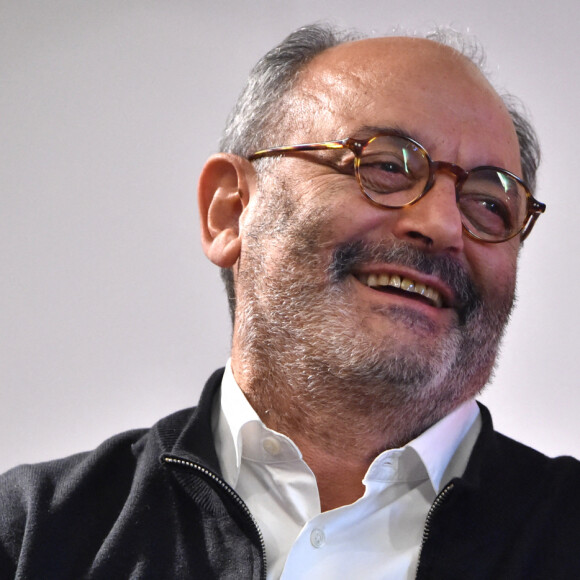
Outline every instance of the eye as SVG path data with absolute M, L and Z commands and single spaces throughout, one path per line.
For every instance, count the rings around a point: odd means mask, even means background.
M 394 155 L 387 155 L 383 154 L 370 156 L 362 159 L 359 171 L 364 187 L 374 192 L 381 194 L 386 194 L 408 190 L 415 185 L 416 180 L 410 167 L 404 160 L 397 159 Z
M 525 213 L 525 192 L 521 190 L 517 182 L 513 177 L 502 170 L 491 167 L 481 167 L 471 171 L 469 176 L 463 184 L 459 197 L 458 204 L 464 216 L 471 224 L 478 231 L 494 237 L 503 237 L 508 236 L 518 229 Z
M 408 174 L 412 172 L 412 167 L 406 151 L 374 151 L 370 153 L 365 152 L 361 159 L 361 168 L 375 168 L 386 172 Z
M 460 196 L 459 206 L 462 213 L 473 226 L 478 230 L 487 234 L 501 236 L 511 232 L 514 224 L 512 212 L 507 204 L 497 198 L 483 194 L 471 194 Z
M 493 199 L 483 199 L 479 201 L 481 208 L 486 210 L 494 214 L 503 219 L 506 214 L 506 208 L 501 205 L 497 200 Z
M 372 164 L 376 169 L 380 171 L 384 171 L 390 173 L 401 173 L 408 174 L 404 167 L 397 163 L 393 161 L 384 161 L 386 162 Z M 365 167 L 371 165 L 371 164 L 365 164 Z

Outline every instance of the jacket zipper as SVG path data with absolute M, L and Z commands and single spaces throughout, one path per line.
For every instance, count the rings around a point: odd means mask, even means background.
M 243 500 L 232 487 L 214 473 L 201 465 L 187 460 L 169 456 L 164 456 L 163 461 L 170 464 L 176 464 L 192 468 L 219 485 L 241 509 L 253 526 L 259 539 L 260 545 L 260 551 L 262 563 L 262 572 L 261 576 L 262 580 L 266 580 L 267 574 L 267 565 L 265 553 L 265 544 L 262 533 L 254 517 Z
M 419 552 L 417 570 L 417 578 L 419 578 L 419 573 L 421 565 L 421 557 L 424 546 L 430 534 L 432 519 L 435 513 L 445 501 L 453 489 L 455 484 L 451 482 L 446 485 L 446 486 L 436 497 L 427 514 L 421 542 Z

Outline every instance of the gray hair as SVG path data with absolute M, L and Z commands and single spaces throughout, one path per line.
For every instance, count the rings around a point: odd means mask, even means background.
M 360 33 L 336 28 L 325 24 L 314 24 L 296 30 L 258 61 L 250 73 L 247 83 L 227 120 L 220 144 L 220 151 L 232 153 L 246 158 L 256 151 L 272 144 L 276 131 L 281 125 L 285 112 L 279 105 L 281 101 L 293 88 L 306 65 L 319 54 L 330 48 L 366 37 Z M 533 194 L 536 186 L 536 174 L 540 159 L 540 149 L 535 131 L 529 120 L 521 102 L 512 95 L 503 92 L 501 96 L 511 117 L 519 142 L 523 178 Z M 480 44 L 473 39 L 448 28 L 440 28 L 424 37 L 454 49 L 471 61 L 488 77 L 485 68 L 485 54 Z M 221 269 L 221 275 L 226 287 L 230 313 L 233 321 L 236 301 L 232 269 Z

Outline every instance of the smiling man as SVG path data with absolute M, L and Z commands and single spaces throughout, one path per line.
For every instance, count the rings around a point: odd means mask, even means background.
M 545 207 L 532 196 L 539 156 L 533 130 L 508 98 L 502 100 L 473 61 L 440 40 L 395 37 L 357 40 L 326 28 L 313 26 L 298 30 L 259 62 L 229 121 L 220 152 L 209 159 L 200 177 L 199 196 L 204 251 L 225 276 L 234 324 L 231 360 L 208 381 L 198 407 L 168 417 L 149 430 L 119 435 L 91 453 L 39 466 L 18 467 L 1 479 L 0 570 L 21 578 L 489 578 L 572 578 L 580 575 L 576 544 L 580 538 L 579 463 L 570 458 L 550 459 L 494 432 L 488 411 L 473 400 L 488 381 L 514 300 L 517 261 L 522 242 Z

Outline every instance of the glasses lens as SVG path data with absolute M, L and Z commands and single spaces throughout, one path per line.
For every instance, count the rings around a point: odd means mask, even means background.
M 379 136 L 372 140 L 365 148 L 361 157 L 359 171 L 359 177 L 363 188 L 367 196 L 377 203 L 392 208 L 401 207 L 419 198 L 422 194 L 429 177 L 429 164 L 426 152 L 416 144 L 406 138 L 391 136 Z
M 467 229 L 482 239 L 492 241 L 499 241 L 509 238 L 520 229 L 526 216 L 527 196 L 525 187 L 514 177 L 507 173 L 500 170 L 483 168 L 471 172 L 463 184 L 458 194 L 458 205 L 464 219 L 464 224 Z

